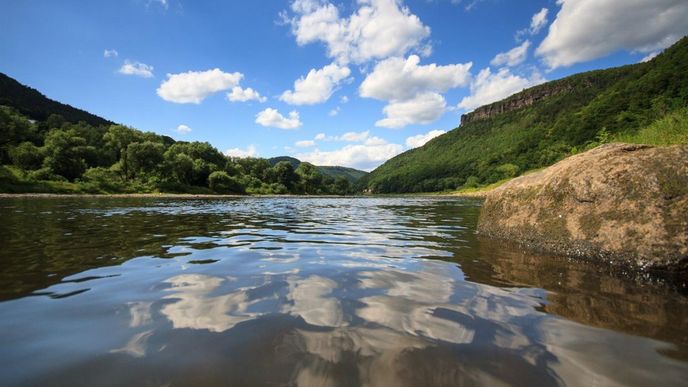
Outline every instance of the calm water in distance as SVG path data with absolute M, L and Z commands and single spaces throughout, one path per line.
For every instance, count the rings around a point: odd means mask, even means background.
M 448 386 L 467 385 L 688 386 L 688 298 L 679 287 L 635 280 L 588 264 L 526 252 L 515 246 L 477 237 L 475 230 L 481 202 L 458 198 L 253 198 L 198 200 L 154 199 L 0 199 L 0 386 L 214 386 Z

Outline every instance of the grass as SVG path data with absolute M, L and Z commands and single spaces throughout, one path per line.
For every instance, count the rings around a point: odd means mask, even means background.
M 469 196 L 482 197 L 487 193 L 499 187 L 520 176 L 528 175 L 542 170 L 546 168 L 537 168 L 535 169 L 529 170 L 518 176 L 510 178 L 503 179 L 494 183 L 486 185 L 482 185 L 475 187 L 467 187 L 461 188 L 455 191 L 450 192 L 450 194 L 460 196 Z
M 659 146 L 666 146 L 678 144 L 688 144 L 688 108 L 684 108 L 677 111 L 673 112 L 649 125 L 632 134 L 626 134 L 615 136 L 614 141 L 619 142 L 654 145 Z
M 501 180 L 487 185 L 483 185 L 475 187 L 467 187 L 461 188 L 455 191 L 451 191 L 446 194 L 454 196 L 479 197 L 477 198 L 483 197 L 489 192 L 497 188 L 514 179 L 515 177 Z

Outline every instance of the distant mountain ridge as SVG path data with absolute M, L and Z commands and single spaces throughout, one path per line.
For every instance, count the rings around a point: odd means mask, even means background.
M 431 192 L 492 183 L 515 176 L 525 171 L 548 166 L 568 156 L 618 137 L 631 136 L 664 117 L 688 107 L 688 38 L 686 36 L 649 62 L 577 74 L 530 88 L 497 102 L 484 106 L 462 116 L 460 126 L 428 142 L 424 146 L 407 151 L 389 160 L 361 180 L 358 188 L 380 193 Z
M 324 175 L 335 178 L 341 176 L 345 177 L 352 183 L 356 182 L 368 174 L 368 172 L 363 171 L 352 168 L 339 166 L 316 166 L 317 169 Z M 279 156 L 268 159 L 268 160 L 272 166 L 282 161 L 289 162 L 293 168 L 297 168 L 301 163 L 301 161 L 295 158 L 288 156 Z
M 67 122 L 76 122 L 83 121 L 95 126 L 106 125 L 111 125 L 113 122 L 85 111 L 51 99 L 47 97 L 38 91 L 19 82 L 3 73 L 0 73 L 0 105 L 12 107 L 21 113 L 35 120 L 42 121 L 46 120 L 51 114 L 60 114 Z

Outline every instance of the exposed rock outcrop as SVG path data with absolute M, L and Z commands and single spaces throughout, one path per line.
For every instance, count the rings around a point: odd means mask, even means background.
M 560 80 L 551 82 L 526 89 L 503 100 L 490 104 L 479 107 L 472 112 L 468 113 L 462 115 L 460 125 L 464 125 L 471 122 L 491 118 L 501 114 L 531 106 L 540 101 L 555 96 L 572 92 L 577 89 L 586 88 L 590 87 L 596 84 L 602 84 L 609 83 L 610 79 L 604 79 L 599 77 L 599 72 L 591 72 L 577 75 Z
M 544 170 L 517 178 L 487 194 L 481 213 L 478 230 L 481 234 L 516 241 L 535 248 L 562 254 L 592 258 L 615 264 L 636 266 L 642 268 L 688 272 L 688 145 L 657 147 L 616 143 L 604 145 L 587 152 L 570 157 Z

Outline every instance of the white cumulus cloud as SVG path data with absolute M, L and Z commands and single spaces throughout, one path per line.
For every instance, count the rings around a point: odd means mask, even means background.
M 439 94 L 430 92 L 417 95 L 411 99 L 399 101 L 393 101 L 384 107 L 383 111 L 387 118 L 376 121 L 375 125 L 379 127 L 394 128 L 401 128 L 413 124 L 429 124 L 443 115 L 446 109 L 446 100 Z
M 254 145 L 250 145 L 245 149 L 235 148 L 227 149 L 224 153 L 226 156 L 231 157 L 245 158 L 248 157 L 255 157 L 258 155 L 256 147 Z
M 431 64 L 427 65 L 419 65 L 421 59 L 416 55 L 411 55 L 407 59 L 399 58 L 389 58 L 378 63 L 372 72 L 365 79 L 359 87 L 359 92 L 362 97 L 374 98 L 381 100 L 402 100 L 414 98 L 417 94 L 427 92 L 443 93 L 450 89 L 467 85 L 470 79 L 470 69 L 473 63 L 442 65 Z
M 243 76 L 240 72 L 226 73 L 215 67 L 215 69 L 204 71 L 189 71 L 184 73 L 174 74 L 167 74 L 167 78 L 160 86 L 157 90 L 157 94 L 164 100 L 177 103 L 189 103 L 200 104 L 206 97 L 217 92 L 230 89 L 238 85 Z
M 190 127 L 184 124 L 180 124 L 175 130 L 177 133 L 182 134 L 186 134 L 191 132 L 192 130 Z
M 561 8 L 550 26 L 547 36 L 536 50 L 536 54 L 542 57 L 547 66 L 552 69 L 571 65 L 602 57 L 618 50 L 626 50 L 644 53 L 649 53 L 669 46 L 688 33 L 688 1 L 684 0 L 558 0 Z
M 257 114 L 255 122 L 260 125 L 267 127 L 271 127 L 283 129 L 295 129 L 301 126 L 303 124 L 300 120 L 299 113 L 295 111 L 290 112 L 287 117 L 284 116 L 275 109 L 271 108 L 267 108 Z
M 405 142 L 409 148 L 416 148 L 422 146 L 432 139 L 446 133 L 446 131 L 442 130 L 432 130 L 424 134 L 420 134 L 415 136 L 408 137 Z
M 414 48 L 423 53 L 429 51 L 429 45 L 423 43 L 430 34 L 430 28 L 424 25 L 416 15 L 412 14 L 408 7 L 403 6 L 400 0 L 357 0 L 357 10 L 348 17 L 340 17 L 338 7 L 328 1 L 312 0 L 294 0 L 290 9 L 296 14 L 289 22 L 299 45 L 321 42 L 327 47 L 328 56 L 343 64 L 351 62 L 363 63 L 371 60 L 403 55 Z
M 539 73 L 533 73 L 529 79 L 512 73 L 506 67 L 493 74 L 489 68 L 484 68 L 472 82 L 470 87 L 471 95 L 463 98 L 458 107 L 469 111 L 479 107 L 505 98 L 524 89 L 541 83 L 545 81 Z
M 118 51 L 114 49 L 105 49 L 103 54 L 104 58 L 107 58 L 118 57 Z
M 268 100 L 266 97 L 260 95 L 260 93 L 251 88 L 242 89 L 240 86 L 234 86 L 230 92 L 226 94 L 229 101 L 234 102 L 245 102 L 254 100 L 262 103 Z
M 371 141 L 366 140 L 366 142 L 361 144 L 348 144 L 339 149 L 328 151 L 322 151 L 318 149 L 308 153 L 299 153 L 295 157 L 303 161 L 309 162 L 315 165 L 336 166 L 344 166 L 369 171 L 375 168 L 403 151 L 403 146 L 398 144 L 389 143 L 377 137 L 373 137 Z
M 330 98 L 337 85 L 348 77 L 351 73 L 349 68 L 345 66 L 339 66 L 333 63 L 323 67 L 322 69 L 311 69 L 304 79 L 304 76 L 294 82 L 294 90 L 286 90 L 280 97 L 281 101 L 294 105 L 318 104 L 326 101 Z
M 526 60 L 529 47 L 530 47 L 531 43 L 528 39 L 520 45 L 506 52 L 497 54 L 490 63 L 494 66 L 501 66 L 505 65 L 510 66 L 516 66 L 522 63 Z
M 153 66 L 148 65 L 140 62 L 127 60 L 118 71 L 120 74 L 129 75 L 133 75 L 142 77 L 147 78 L 153 77 Z

